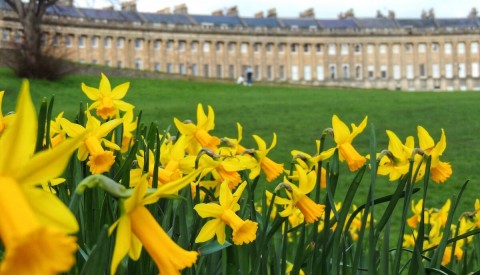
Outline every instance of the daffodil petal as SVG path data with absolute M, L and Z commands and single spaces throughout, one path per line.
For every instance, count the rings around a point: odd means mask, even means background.
M 334 133 L 334 139 L 337 144 L 339 144 L 343 143 L 348 139 L 350 135 L 350 131 L 347 125 L 342 121 L 335 115 L 333 115 L 332 120 L 332 125 Z
M 117 100 L 121 99 L 125 96 L 128 91 L 130 84 L 130 82 L 125 82 L 115 87 L 112 91 L 112 99 L 116 99 Z
M 131 224 L 130 219 L 126 216 L 121 217 L 117 227 L 117 231 L 116 235 L 115 246 L 111 262 L 111 270 L 110 274 L 113 275 L 115 274 L 119 264 L 128 252 L 130 250 L 131 238 Z
M 84 83 L 82 83 L 81 86 L 81 88 L 84 93 L 90 100 L 95 101 L 99 99 L 100 95 L 98 89 L 91 87 L 88 86 Z
M 95 135 L 97 138 L 101 138 L 106 136 L 109 133 L 115 128 L 121 124 L 122 124 L 122 119 L 114 119 L 100 125 L 96 131 L 95 130 Z
M 207 221 L 200 231 L 195 240 L 196 243 L 205 242 L 213 238 L 214 237 L 217 230 L 218 226 L 222 223 L 220 219 L 214 219 Z
M 201 203 L 196 205 L 195 204 L 194 210 L 197 211 L 198 215 L 203 218 L 213 217 L 217 217 L 222 214 L 224 210 L 223 209 L 220 205 L 213 203 Z
M 67 135 L 71 137 L 75 137 L 85 132 L 86 130 L 83 126 L 73 123 L 68 120 L 64 118 L 61 118 L 60 120 L 60 124 L 62 128 L 67 134 Z

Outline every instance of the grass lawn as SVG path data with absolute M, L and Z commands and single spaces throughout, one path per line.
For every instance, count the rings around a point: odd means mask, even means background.
M 287 164 L 290 160 L 290 150 L 297 149 L 312 153 L 315 148 L 315 139 L 319 137 L 323 129 L 331 126 L 331 118 L 334 113 L 348 124 L 352 122 L 358 124 L 367 114 L 369 118 L 369 125 L 364 133 L 355 140 L 354 145 L 363 154 L 368 154 L 371 126 L 375 129 L 378 152 L 387 147 L 386 129 L 393 130 L 403 141 L 407 135 L 416 135 L 416 125 L 423 125 L 437 142 L 440 136 L 440 129 L 444 128 L 447 138 L 447 148 L 442 159 L 451 162 L 454 172 L 449 181 L 443 185 L 431 184 L 426 204 L 427 207 L 441 207 L 445 200 L 458 192 L 459 188 L 467 178 L 471 181 L 457 215 L 462 211 L 472 211 L 475 198 L 480 197 L 480 177 L 478 173 L 480 165 L 480 131 L 479 110 L 480 93 L 470 92 L 398 92 L 383 90 L 368 90 L 315 87 L 269 86 L 256 85 L 252 87 L 238 86 L 234 84 L 186 81 L 111 78 L 112 86 L 128 81 L 132 83 L 125 100 L 135 105 L 137 112 L 143 110 L 143 122 L 157 122 L 160 128 L 166 128 L 173 123 L 173 118 L 196 120 L 196 107 L 198 103 L 212 106 L 215 111 L 215 135 L 236 137 L 236 122 L 240 122 L 244 129 L 244 142 L 247 147 L 254 146 L 251 134 L 258 134 L 270 144 L 274 131 L 277 135 L 278 141 L 276 148 L 270 153 L 273 159 Z M 31 93 L 38 104 L 42 98 L 55 95 L 55 115 L 64 109 L 68 118 L 73 118 L 78 110 L 79 102 L 89 102 L 79 87 L 81 82 L 97 87 L 101 76 L 79 76 L 75 75 L 56 83 L 36 80 L 31 82 Z M 3 106 L 4 114 L 12 109 L 22 80 L 14 77 L 10 71 L 0 68 L 0 90 L 6 90 Z M 376 185 L 378 195 L 392 193 L 395 185 L 380 177 Z M 369 176 L 364 177 L 364 187 L 356 198 L 360 202 L 365 200 Z M 337 192 L 343 196 L 349 177 L 342 176 L 346 186 L 340 186 Z M 326 148 L 334 145 L 329 139 Z M 417 194 L 415 200 L 421 197 Z

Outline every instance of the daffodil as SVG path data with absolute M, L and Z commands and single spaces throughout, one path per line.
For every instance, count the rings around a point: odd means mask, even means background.
M 211 239 L 216 235 L 218 243 L 223 244 L 226 238 L 225 227 L 227 225 L 233 229 L 232 237 L 234 244 L 239 245 L 250 243 L 256 239 L 256 233 L 258 226 L 258 224 L 249 220 L 242 220 L 236 213 L 240 208 L 238 202 L 246 185 L 246 182 L 241 183 L 233 195 L 226 181 L 221 184 L 220 190 L 219 203 L 203 203 L 197 204 L 194 208 L 201 218 L 214 218 L 214 219 L 207 221 L 196 238 L 195 242 L 205 242 Z
M 335 114 L 332 118 L 332 123 L 334 139 L 337 145 L 339 152 L 339 157 L 341 161 L 345 160 L 347 163 L 350 171 L 354 171 L 358 169 L 365 164 L 366 158 L 358 153 L 356 149 L 352 145 L 353 139 L 365 129 L 368 117 L 365 117 L 358 127 L 352 123 L 352 130 L 351 132 L 345 123 L 338 118 Z
M 105 146 L 115 150 L 120 150 L 120 147 L 114 143 L 107 140 L 104 137 L 116 127 L 122 123 L 122 119 L 117 119 L 111 120 L 102 124 L 99 120 L 92 116 L 88 110 L 87 113 L 87 122 L 86 127 L 73 123 L 64 118 L 60 119 L 60 124 L 69 137 L 76 137 L 84 133 L 88 133 L 84 137 L 83 144 L 79 147 L 77 156 L 80 161 L 84 161 L 89 157 L 87 164 L 90 168 L 90 172 L 93 174 L 100 174 L 108 171 L 115 161 L 115 157 L 112 151 L 105 151 L 101 144 L 103 142 Z
M 2 104 L 4 93 L 4 91 L 0 91 L 0 136 L 5 129 L 11 122 L 14 116 L 15 115 L 3 116 L 2 108 Z
M 424 151 L 426 155 L 431 156 L 431 165 L 430 169 L 432 180 L 437 183 L 442 183 L 446 181 L 452 174 L 452 170 L 451 165 L 447 162 L 440 161 L 440 157 L 443 153 L 446 148 L 446 138 L 445 133 L 443 129 L 441 131 L 442 133 L 439 142 L 435 145 L 433 138 L 429 134 L 422 126 L 418 126 L 417 128 L 419 143 L 420 148 Z
M 111 87 L 110 82 L 106 76 L 102 72 L 99 88 L 90 87 L 83 83 L 81 85 L 82 90 L 88 98 L 94 102 L 89 108 L 89 110 L 96 109 L 96 114 L 104 119 L 119 118 L 119 111 L 128 111 L 134 108 L 134 106 L 122 100 L 126 94 L 129 88 L 130 84 L 129 82 L 124 83 L 117 86 L 112 90 Z
M 36 275 L 53 274 L 69 271 L 75 261 L 75 253 L 77 249 L 76 238 L 67 234 L 78 232 L 78 224 L 74 216 L 64 204 L 54 195 L 36 187 L 40 183 L 58 177 L 64 170 L 73 151 L 78 147 L 79 139 L 67 140 L 55 148 L 47 150 L 34 154 L 37 134 L 37 121 L 34 107 L 30 97 L 28 81 L 24 81 L 18 99 L 15 118 L 11 126 L 0 138 L 0 239 L 5 249 L 5 253 L 0 264 L 0 274 L 32 274 Z
M 292 150 L 291 153 L 294 159 L 294 161 L 304 169 L 308 171 L 313 169 L 318 175 L 318 162 L 325 160 L 331 157 L 335 151 L 335 147 L 316 155 L 312 156 L 304 152 L 297 150 Z M 320 188 L 325 189 L 326 187 L 326 169 L 322 167 L 321 169 L 320 182 Z M 298 174 L 295 169 L 291 174 L 290 171 L 285 171 L 289 176 L 290 179 L 294 180 L 298 180 Z M 320 144 L 318 140 L 317 146 Z
M 134 119 L 133 110 L 128 110 L 124 115 L 122 118 L 123 122 L 123 134 L 121 146 L 121 152 L 124 153 L 132 146 L 134 141 L 133 138 L 133 133 L 136 129 L 137 128 L 138 118 Z
M 308 197 L 308 194 L 314 189 L 316 180 L 316 175 L 315 171 L 311 171 L 307 173 L 301 166 L 295 165 L 298 175 L 299 186 L 292 184 L 285 176 L 282 186 L 287 190 L 287 194 L 290 199 L 288 204 L 284 205 L 285 209 L 279 213 L 282 217 L 287 217 L 293 214 L 295 209 L 297 208 L 301 211 L 304 216 L 306 223 L 312 223 L 318 220 L 322 215 L 324 211 L 325 206 L 320 204 L 315 203 L 313 200 Z
M 429 216 L 429 212 L 424 210 L 422 207 L 423 205 L 423 199 L 421 199 L 415 204 L 414 200 L 411 201 L 411 207 L 412 211 L 414 214 L 413 216 L 407 219 L 407 224 L 412 228 L 417 228 L 418 224 L 420 223 L 421 219 L 422 211 L 424 214 L 425 220 L 425 224 L 428 224 L 430 219 L 428 216 Z
M 254 150 L 254 155 L 257 161 L 257 165 L 251 169 L 249 176 L 250 179 L 254 179 L 259 175 L 261 170 L 263 170 L 266 176 L 268 182 L 270 182 L 277 178 L 283 171 L 283 165 L 275 162 L 266 155 L 276 146 L 276 135 L 274 132 L 272 142 L 269 148 L 267 148 L 265 141 L 260 137 L 256 135 L 252 135 L 257 144 L 258 148 Z
M 206 115 L 203 108 L 201 104 L 198 104 L 197 109 L 197 126 L 191 122 L 182 122 L 176 118 L 174 118 L 174 122 L 177 128 L 182 135 L 186 136 L 187 151 L 192 155 L 196 155 L 200 150 L 203 147 L 207 148 L 213 151 L 217 151 L 217 147 L 220 143 L 220 138 L 210 135 L 209 132 L 214 129 L 214 112 L 211 106 L 208 106 L 208 115 Z
M 383 175 L 389 175 L 389 180 L 392 181 L 398 180 L 400 177 L 408 173 L 409 169 L 410 161 L 414 147 L 414 140 L 412 136 L 407 137 L 405 144 L 403 144 L 393 131 L 387 130 L 386 132 L 389 139 L 388 149 L 388 153 L 383 156 L 380 161 L 378 168 L 378 174 Z
M 178 191 L 188 185 L 198 175 L 196 171 L 178 180 L 159 186 L 153 194 L 145 196 L 148 186 L 148 181 L 146 175 L 140 177 L 131 197 L 119 202 L 121 214 L 120 218 L 110 227 L 109 232 L 111 235 L 116 228 L 116 235 L 115 246 L 111 266 L 111 275 L 115 274 L 119 263 L 128 254 L 131 259 L 138 260 L 143 245 L 156 264 L 159 270 L 159 274 L 180 274 L 180 270 L 193 265 L 197 261 L 198 253 L 194 251 L 188 251 L 177 245 L 165 232 L 145 206 L 156 202 L 161 198 L 176 195 Z
M 56 146 L 66 139 L 67 134 L 66 133 L 62 128 L 60 122 L 60 121 L 63 117 L 64 112 L 61 112 L 55 119 L 50 122 L 50 127 L 49 131 L 51 147 L 55 147 Z

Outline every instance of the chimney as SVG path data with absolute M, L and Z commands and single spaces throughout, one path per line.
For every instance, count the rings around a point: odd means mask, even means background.
M 57 5 L 64 6 L 73 7 L 73 0 L 58 0 L 56 3 Z
M 215 16 L 223 16 L 224 14 L 223 15 L 223 10 L 221 9 L 217 10 L 216 10 L 212 12 L 212 15 Z
M 392 20 L 395 20 L 396 16 L 394 11 L 390 10 L 388 12 L 388 18 Z
M 172 13 L 170 11 L 170 7 L 165 7 L 167 8 L 164 8 L 160 10 L 159 10 L 155 13 L 162 14 L 168 14 Z
M 478 17 L 478 13 L 476 8 L 474 7 L 473 7 L 470 12 L 468 16 L 468 18 L 471 18 L 476 19 Z
M 267 17 L 270 18 L 276 18 L 277 16 L 276 8 L 271 8 L 273 9 L 269 9 L 267 12 Z
M 261 11 L 254 14 L 255 19 L 256 18 L 264 18 L 264 14 L 263 11 Z
M 111 6 L 107 6 L 102 8 L 102 10 L 110 11 L 114 11 L 114 8 L 112 4 Z
M 188 9 L 186 5 L 186 4 L 183 3 L 183 4 L 178 5 L 174 7 L 174 12 L 172 13 L 177 14 L 188 14 Z
M 312 8 L 310 8 L 306 10 L 303 12 L 299 14 L 300 18 L 314 18 L 315 14 L 314 16 L 314 9 Z
M 137 11 L 136 4 L 136 0 L 131 0 L 127 1 L 121 2 L 121 10 L 124 11 Z
M 227 16 L 238 16 L 238 11 L 237 6 L 234 6 L 230 8 L 227 11 Z

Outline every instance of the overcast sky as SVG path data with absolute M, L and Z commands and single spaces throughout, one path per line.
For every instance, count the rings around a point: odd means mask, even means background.
M 476 7 L 480 12 L 480 2 L 477 0 L 362 0 L 298 0 L 294 1 L 290 0 L 210 0 L 206 1 L 192 0 L 137 0 L 137 10 L 145 12 L 153 12 L 169 6 L 173 11 L 173 6 L 185 3 L 190 14 L 211 14 L 212 11 L 237 6 L 241 16 L 250 17 L 262 10 L 265 14 L 268 9 L 276 8 L 278 17 L 298 17 L 299 13 L 309 8 L 314 8 L 316 18 L 336 18 L 338 14 L 351 8 L 354 10 L 356 17 L 375 17 L 377 9 L 386 15 L 390 9 L 396 13 L 397 18 L 419 18 L 423 9 L 428 10 L 433 8 L 437 17 L 466 17 L 470 11 L 472 7 Z M 86 6 L 99 8 L 107 6 L 114 2 L 118 3 L 121 0 L 74 0 L 77 6 Z

